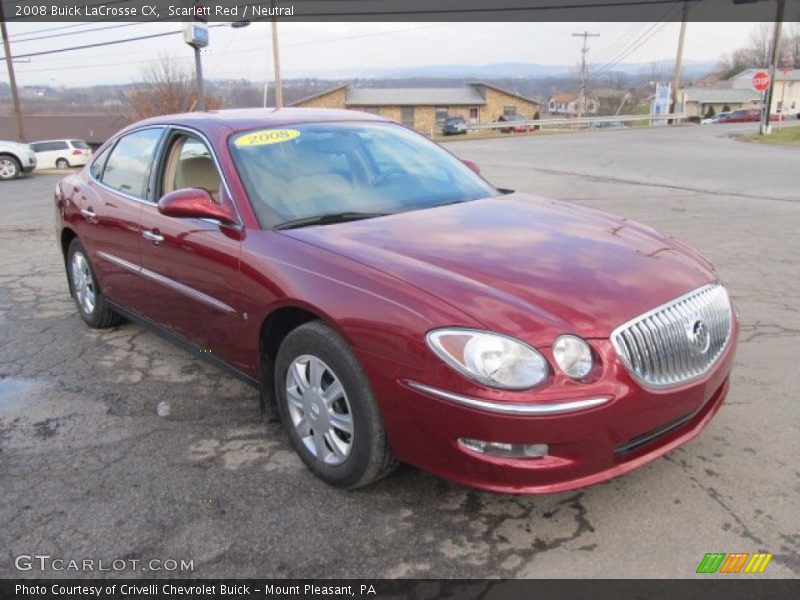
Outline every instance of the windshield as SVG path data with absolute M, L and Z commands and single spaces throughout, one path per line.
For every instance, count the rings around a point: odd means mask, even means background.
M 300 125 L 247 132 L 233 137 L 230 144 L 231 152 L 261 226 L 266 229 L 290 221 L 340 213 L 390 214 L 495 196 L 499 193 L 460 161 L 435 144 L 399 125 L 388 123 L 339 123 L 301 124 Z

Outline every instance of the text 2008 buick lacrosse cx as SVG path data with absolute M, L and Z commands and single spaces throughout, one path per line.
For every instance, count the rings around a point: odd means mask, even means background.
M 697 252 L 649 227 L 574 205 L 492 187 L 468 165 L 412 130 L 369 114 L 337 110 L 283 109 L 191 113 L 138 122 L 109 141 L 80 173 L 63 179 L 56 188 L 57 226 L 71 291 L 83 320 L 91 327 L 111 327 L 125 317 L 142 322 L 259 387 L 263 404 L 275 403 L 295 450 L 314 473 L 330 484 L 355 489 L 386 475 L 400 461 L 478 488 L 515 493 L 555 492 L 592 484 L 625 473 L 692 439 L 708 424 L 727 394 L 738 326 L 736 313 L 712 266 Z

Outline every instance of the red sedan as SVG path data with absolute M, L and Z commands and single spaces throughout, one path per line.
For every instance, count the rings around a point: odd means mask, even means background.
M 600 482 L 647 463 L 700 434 L 720 407 L 727 392 L 738 327 L 736 313 L 712 266 L 698 252 L 648 227 L 590 209 L 494 187 L 438 145 L 400 125 L 353 111 L 285 109 L 180 114 L 136 123 L 108 141 L 84 170 L 61 181 L 56 190 L 58 240 L 64 254 L 69 287 L 81 317 L 91 328 L 111 327 L 128 318 L 154 329 L 259 388 L 265 413 L 275 405 L 294 447 L 310 470 L 333 485 L 354 489 L 388 474 L 399 460 L 478 488 L 518 493 L 556 492 Z
M 714 124 L 735 123 L 760 122 L 762 118 L 762 113 L 760 109 L 742 109 L 734 111 L 731 113 L 713 121 Z M 779 121 L 783 119 L 780 114 L 770 113 L 770 121 Z

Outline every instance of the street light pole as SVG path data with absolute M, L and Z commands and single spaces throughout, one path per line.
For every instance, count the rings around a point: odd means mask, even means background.
M 202 68 L 201 51 L 200 47 L 194 46 L 195 65 L 197 86 L 198 100 L 197 106 L 199 111 L 204 112 L 206 109 L 205 88 Z
M 272 18 L 272 47 L 275 84 L 275 98 L 276 108 L 279 109 L 283 107 L 282 92 L 282 86 L 280 70 L 279 48 L 277 22 L 274 15 L 275 11 L 275 0 L 272 0 L 273 15 Z
M 18 92 L 14 69 L 12 59 L 11 50 L 2 5 L 0 2 L 0 33 L 2 34 L 5 59 L 8 72 L 13 105 L 17 127 L 17 137 L 20 142 L 25 142 L 25 137 L 24 124 Z

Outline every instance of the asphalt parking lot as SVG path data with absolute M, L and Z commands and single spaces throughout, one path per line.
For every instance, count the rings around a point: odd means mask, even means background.
M 492 183 L 574 202 L 644 221 L 700 249 L 715 263 L 741 313 L 742 331 L 728 403 L 702 436 L 666 457 L 620 478 L 583 490 L 549 496 L 519 497 L 478 492 L 406 467 L 374 486 L 351 493 L 332 489 L 307 472 L 278 426 L 261 424 L 255 391 L 132 323 L 102 332 L 86 329 L 69 297 L 60 252 L 54 239 L 52 190 L 58 175 L 42 174 L 0 185 L 0 554 L 0 577 L 82 576 L 78 573 L 15 569 L 14 556 L 43 553 L 64 559 L 190 559 L 195 570 L 171 575 L 206 577 L 691 577 L 706 552 L 772 552 L 775 556 L 764 574 L 735 577 L 800 577 L 800 408 L 796 380 L 800 325 L 798 149 L 742 143 L 729 137 L 748 125 L 617 131 L 465 141 L 447 145 L 461 157 L 476 161 Z M 125 571 L 120 576 L 164 575 L 169 573 Z

